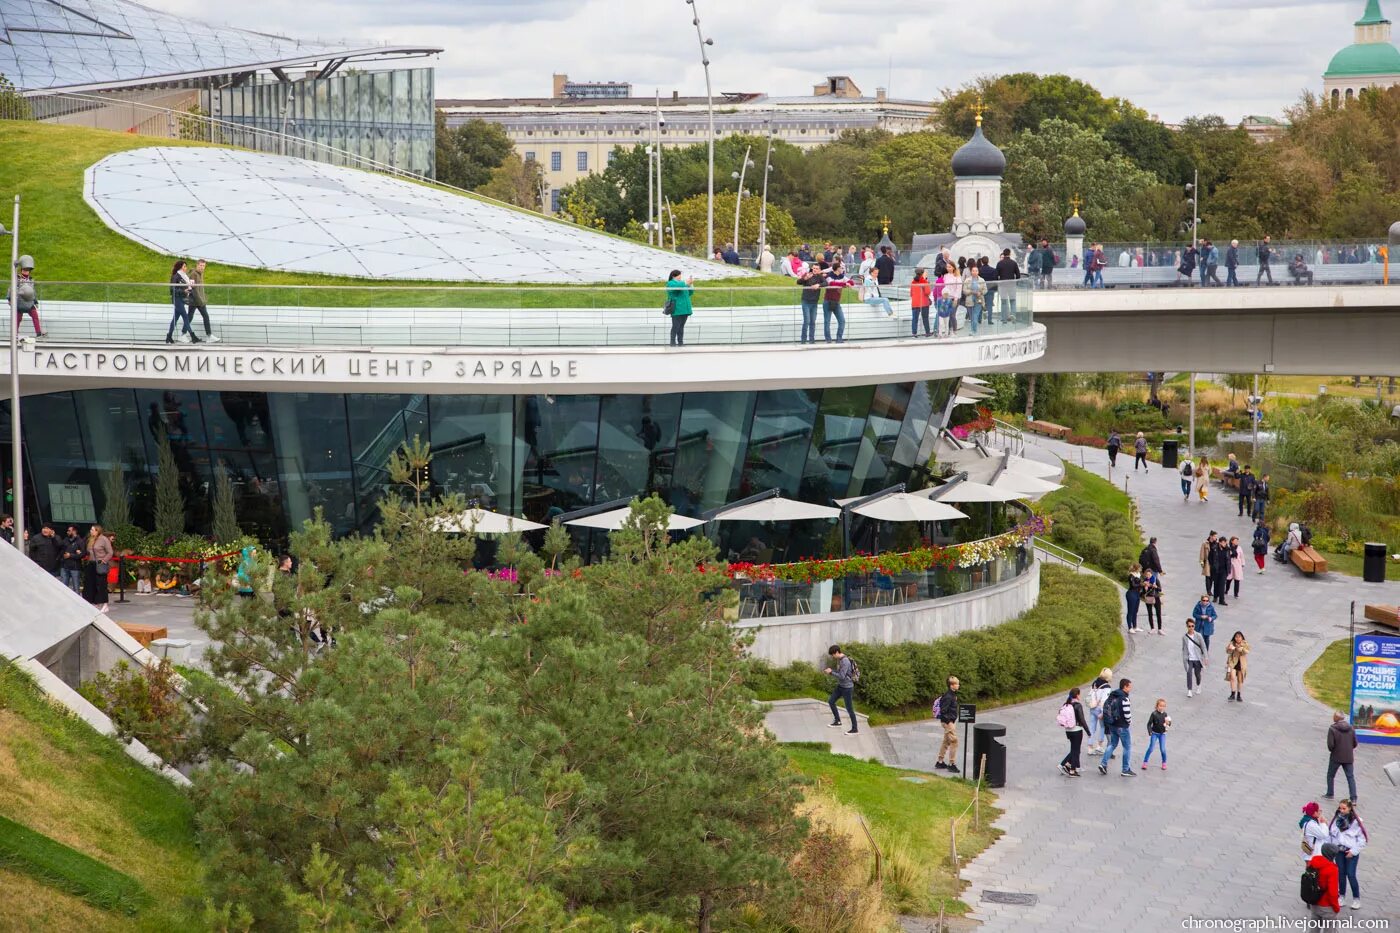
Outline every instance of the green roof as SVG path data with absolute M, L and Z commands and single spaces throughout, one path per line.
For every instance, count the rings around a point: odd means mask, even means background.
M 1379 0 L 1368 0 L 1367 6 L 1362 18 L 1355 22 L 1356 26 L 1374 25 L 1389 22 L 1383 15 L 1380 9 Z
M 1323 78 L 1358 76 L 1385 75 L 1400 75 L 1400 49 L 1389 43 L 1352 44 L 1337 53 L 1332 59 Z

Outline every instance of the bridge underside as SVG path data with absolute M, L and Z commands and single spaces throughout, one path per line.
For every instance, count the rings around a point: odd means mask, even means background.
M 1256 311 L 1145 311 L 1131 314 L 1085 310 L 1061 313 L 1036 313 L 1037 322 L 1047 326 L 1048 345 L 1044 356 L 1015 366 L 1019 372 L 1073 372 L 1162 370 L 1231 373 L 1400 375 L 1400 315 L 1391 307 L 1347 309 L 1323 307 L 1311 309 Z

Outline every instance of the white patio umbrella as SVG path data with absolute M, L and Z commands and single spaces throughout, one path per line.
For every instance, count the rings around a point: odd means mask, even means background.
M 986 386 L 990 384 L 987 381 L 974 376 L 966 375 L 960 378 L 962 383 L 980 386 Z
M 1002 457 L 957 457 L 939 462 L 949 463 L 959 470 L 968 472 L 970 480 L 977 482 L 988 482 L 1005 463 L 1007 472 L 1019 476 L 1046 479 L 1052 481 L 1059 476 L 1060 470 L 1055 466 L 1013 455 L 1008 462 Z
M 837 508 L 774 496 L 761 501 L 720 510 L 711 517 L 713 521 L 758 521 L 765 522 L 836 518 L 841 514 L 841 509 Z
M 904 522 L 919 522 L 964 519 L 968 517 L 964 512 L 942 502 L 938 502 L 913 494 L 901 492 L 886 496 L 851 510 L 855 513 L 881 521 Z M 837 501 L 843 506 L 858 501 L 862 496 Z
M 464 533 L 495 534 L 536 530 L 544 529 L 549 526 L 521 518 L 481 509 L 469 509 L 454 516 L 437 518 L 434 522 L 434 530 L 445 533 Z
M 1009 471 L 1003 471 L 991 484 L 994 488 L 1014 490 L 1023 494 L 1028 498 L 1038 498 L 1045 494 L 1062 488 L 1060 484 L 1053 483 L 1036 477 Z
M 564 522 L 569 526 L 607 530 L 619 530 L 631 513 L 631 508 L 628 506 Z M 689 529 L 705 523 L 703 519 L 692 518 L 673 514 L 668 517 L 668 529 L 672 531 Z
M 971 503 L 1004 502 L 1025 498 L 1026 494 L 1010 488 L 1000 488 L 978 482 L 962 481 L 953 484 L 934 501 L 942 503 Z M 944 486 L 919 491 L 913 495 L 927 498 Z

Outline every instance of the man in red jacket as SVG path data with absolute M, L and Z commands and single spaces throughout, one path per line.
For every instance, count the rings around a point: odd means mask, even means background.
M 1323 893 L 1321 899 L 1310 906 L 1310 913 L 1320 916 L 1325 915 L 1324 908 L 1330 907 L 1334 913 L 1339 913 L 1340 907 L 1338 885 L 1338 871 L 1334 860 L 1338 849 L 1333 844 L 1329 843 L 1322 846 L 1322 852 L 1312 857 L 1307 863 L 1308 867 L 1316 869 L 1319 883 Z

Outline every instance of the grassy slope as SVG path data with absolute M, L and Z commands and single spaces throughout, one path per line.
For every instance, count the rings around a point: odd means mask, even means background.
M 1318 658 L 1305 672 L 1303 678 L 1305 686 L 1312 697 L 1332 709 L 1349 713 L 1351 700 L 1352 662 L 1350 638 L 1343 638 L 1330 644 Z
M 971 785 L 965 781 L 943 779 L 829 753 L 822 747 L 791 745 L 786 748 L 794 767 L 840 801 L 862 813 L 888 861 L 886 893 L 898 910 L 921 915 L 937 914 L 941 904 L 951 913 L 964 913 L 968 907 L 955 899 L 963 886 L 952 873 L 949 857 L 949 821 L 965 812 L 973 797 Z M 998 833 L 989 826 L 999 813 L 990 803 L 996 798 L 984 790 L 981 806 L 981 830 L 973 831 L 970 816 L 958 824 L 958 852 L 965 859 L 973 857 L 992 843 Z
M 0 870 L 0 904 L 6 904 L 0 928 L 52 930 L 164 930 L 190 928 L 184 913 L 186 898 L 198 898 L 201 868 L 195 844 L 192 806 L 182 791 L 128 758 L 115 743 L 48 703 L 31 683 L 8 665 L 0 665 L 0 802 L 0 813 L 137 879 L 155 902 L 133 918 L 97 910 L 75 897 L 8 870 Z
M 135 243 L 106 227 L 82 198 L 84 169 L 111 153 L 146 147 L 203 145 L 175 140 L 161 140 L 107 131 L 0 120 L 0 177 L 16 185 L 22 198 L 21 251 L 35 255 L 39 282 L 105 282 L 158 283 L 168 280 L 172 258 Z M 276 272 L 211 264 L 207 274 L 211 301 L 225 304 L 269 302 L 267 294 L 250 289 L 219 292 L 216 286 L 243 284 L 356 286 L 333 302 L 345 306 L 455 304 L 412 292 L 398 301 L 384 289 L 364 289 L 364 279 Z M 765 290 L 753 291 L 753 286 L 782 284 L 781 275 L 726 280 L 750 290 L 738 293 L 723 287 L 727 282 L 705 283 L 697 289 L 696 301 L 700 306 L 726 298 L 772 298 Z M 557 283 L 543 283 L 529 306 L 584 305 L 579 290 L 561 289 Z M 469 306 L 519 306 L 521 286 L 479 290 Z M 164 295 L 113 289 L 111 300 L 166 300 Z M 659 307 L 654 288 L 636 296 L 638 307 Z M 601 292 L 609 306 L 630 306 L 621 292 Z M 275 295 L 280 303 L 297 304 L 304 302 L 291 291 Z M 431 286 L 440 290 L 443 283 L 395 281 L 394 286 Z M 10 209 L 5 206 L 3 223 L 10 224 Z M 794 288 L 787 283 L 779 293 L 792 293 Z
M 1066 463 L 1066 476 L 1060 481 L 1064 488 L 1050 493 L 1041 499 L 1039 505 L 1047 511 L 1065 500 L 1086 500 L 1104 509 L 1117 512 L 1132 520 L 1133 516 L 1130 498 L 1121 488 L 1079 467 Z

